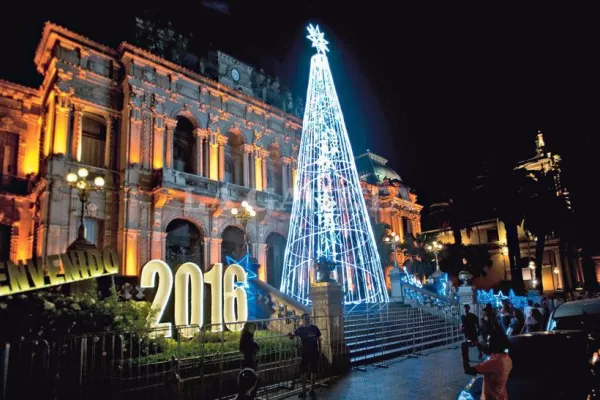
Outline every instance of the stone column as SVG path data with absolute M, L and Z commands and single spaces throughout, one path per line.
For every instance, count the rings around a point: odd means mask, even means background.
M 292 170 L 291 172 L 293 189 L 294 195 L 296 194 L 298 182 L 297 184 L 297 163 L 294 159 L 294 161 L 292 165 Z
M 195 130 L 196 142 L 196 174 L 200 176 L 204 176 L 204 142 L 208 135 L 208 131 L 203 129 L 198 128 Z
M 256 243 L 256 256 L 257 262 L 260 266 L 258 273 L 258 279 L 266 283 L 267 281 L 267 243 Z
M 263 191 L 267 191 L 268 185 L 267 173 L 268 165 L 268 160 L 269 152 L 265 150 L 261 150 L 260 152 L 262 163 L 262 185 Z
M 254 184 L 255 182 L 254 188 L 259 191 L 263 191 L 262 172 L 262 161 L 260 157 L 260 149 L 256 148 L 254 152 Z
M 209 178 L 213 180 L 219 180 L 219 168 L 218 151 L 217 132 L 210 132 L 209 139 Z
M 168 118 L 165 122 L 166 126 L 166 141 L 165 146 L 166 144 L 165 157 L 165 166 L 168 170 L 173 168 L 173 149 L 174 135 L 174 131 L 177 125 L 177 119 Z
M 281 157 L 282 177 L 282 194 L 284 197 L 287 195 L 288 185 L 288 165 L 289 165 L 291 161 L 288 157 L 283 157 L 282 159 Z
M 249 187 L 256 190 L 255 173 L 256 167 L 253 146 L 252 149 L 249 155 Z
M 203 271 L 208 271 L 210 268 L 210 257 L 209 259 L 210 253 L 210 244 L 211 238 L 209 237 L 204 237 L 203 240 Z
M 212 265 L 216 263 L 221 262 L 221 249 L 222 239 L 220 238 L 210 238 L 210 265 Z
M 81 162 L 82 150 L 82 129 L 83 109 L 80 105 L 74 105 L 73 131 L 72 155 L 72 159 L 76 160 L 77 162 Z
M 406 236 L 406 232 L 404 232 L 404 227 L 402 221 L 402 213 L 399 213 L 395 215 L 395 218 L 397 222 L 398 226 L 398 230 L 397 232 L 400 237 L 400 242 L 404 242 Z
M 242 147 L 242 151 L 243 169 L 242 173 L 243 177 L 243 186 L 246 187 L 250 187 L 250 180 L 249 161 L 250 155 L 251 157 L 253 147 L 250 145 L 244 144 Z
M 165 131 L 164 124 L 160 117 L 154 117 L 153 134 L 153 146 L 152 165 L 153 169 L 162 169 L 165 163 L 165 139 L 164 135 Z
M 344 337 L 343 300 L 342 286 L 334 282 L 318 282 L 316 283 L 311 283 L 309 296 L 312 301 L 312 323 L 319 327 L 323 337 L 322 344 L 322 352 L 326 359 L 331 372 L 337 373 L 341 373 L 348 370 L 350 366 L 349 359 L 349 353 L 346 347 Z
M 56 112 L 54 132 L 53 153 L 56 154 L 61 154 L 66 156 L 68 153 L 68 145 L 70 137 L 70 130 L 71 126 L 70 122 L 71 118 L 71 101 L 70 94 L 62 92 L 58 92 L 56 100 Z
M 104 164 L 104 168 L 111 169 L 112 161 L 114 155 L 111 150 L 112 150 L 111 146 L 113 135 L 113 118 L 110 114 L 106 118 L 106 134 L 105 151 Z
M 219 156 L 218 154 L 219 161 L 218 170 L 218 180 L 222 182 L 226 179 L 224 178 L 225 170 L 225 158 L 224 147 L 227 142 L 228 138 L 224 135 L 218 135 L 217 140 Z

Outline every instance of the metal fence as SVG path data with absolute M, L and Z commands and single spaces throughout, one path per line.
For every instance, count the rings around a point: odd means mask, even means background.
M 163 338 L 165 331 L 153 330 L 124 333 L 100 333 L 62 338 L 52 341 L 39 340 L 5 344 L 0 355 L 0 399 L 30 398 L 45 399 L 83 398 L 87 399 L 126 398 L 133 396 L 215 399 L 235 395 L 237 388 L 237 376 L 241 368 L 242 357 L 239 348 L 240 333 L 225 329 L 217 333 L 223 326 L 208 325 L 200 329 L 196 327 L 175 327 L 171 338 Z M 297 328 L 299 321 L 293 318 L 253 321 L 258 326 L 254 338 L 259 345 L 258 362 L 261 396 L 266 397 L 277 392 L 293 390 L 299 377 L 300 339 L 289 339 L 288 334 Z M 343 343 L 334 343 L 323 351 L 329 358 L 320 357 L 319 374 L 322 379 L 337 373 L 327 360 L 345 355 Z M 313 321 L 325 335 L 330 328 L 331 317 L 316 317 Z M 228 327 L 234 330 L 241 329 L 243 323 Z

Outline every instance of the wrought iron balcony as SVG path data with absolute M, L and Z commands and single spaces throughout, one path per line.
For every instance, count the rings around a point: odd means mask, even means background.
M 25 196 L 29 194 L 33 186 L 34 181 L 32 179 L 24 178 L 20 178 L 15 176 L 7 175 L 0 175 L 0 193 L 16 195 Z

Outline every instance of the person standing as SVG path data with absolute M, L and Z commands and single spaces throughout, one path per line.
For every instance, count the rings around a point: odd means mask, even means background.
M 491 356 L 485 361 L 474 366 L 469 365 L 468 352 L 468 346 L 466 342 L 462 344 L 461 348 L 463 361 L 463 367 L 466 374 L 473 375 L 483 374 L 482 400 L 508 400 L 508 395 L 506 389 L 506 385 L 512 366 L 512 361 L 506 351 L 509 345 L 508 338 L 499 325 L 495 323 L 495 329 L 489 336 L 484 351 Z
M 302 390 L 298 397 L 302 398 L 306 398 L 306 375 L 310 372 L 310 385 L 309 396 L 313 398 L 315 397 L 314 389 L 316 377 L 318 371 L 319 359 L 321 351 L 321 346 L 322 336 L 318 327 L 311 324 L 309 313 L 304 313 L 301 318 L 302 323 L 295 331 L 288 334 L 289 338 L 300 337 L 302 346 L 300 367 Z
M 251 322 L 246 322 L 242 331 L 240 339 L 239 350 L 243 356 L 242 364 L 242 368 L 250 368 L 257 372 L 257 355 L 260 348 L 258 344 L 254 339 L 254 334 L 256 330 L 256 324 Z
M 478 340 L 479 324 L 477 316 L 470 312 L 470 305 L 466 304 L 465 303 L 464 308 L 465 313 L 462 317 L 462 331 L 466 339 L 472 346 L 477 347 L 479 354 L 480 359 L 484 356 L 480 349 Z

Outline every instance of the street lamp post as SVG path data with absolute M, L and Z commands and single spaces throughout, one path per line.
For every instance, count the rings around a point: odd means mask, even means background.
M 76 239 L 68 248 L 90 248 L 95 246 L 86 239 L 84 221 L 85 207 L 89 199 L 90 192 L 104 190 L 105 181 L 103 177 L 99 176 L 95 177 L 92 182 L 88 179 L 89 171 L 84 167 L 78 169 L 77 173 L 71 172 L 66 175 L 66 181 L 71 188 L 77 190 L 81 204 L 80 225 L 78 229 L 78 235 Z
M 432 244 L 427 247 L 428 250 L 433 252 L 435 256 L 436 264 L 436 272 L 440 272 L 440 269 L 438 257 L 439 252 L 442 250 L 443 246 L 442 244 L 436 241 L 435 240 Z
M 396 252 L 397 246 L 400 240 L 400 236 L 393 232 L 392 231 L 391 235 L 384 238 L 384 242 L 392 247 L 394 262 L 394 267 L 396 268 L 398 267 L 397 262 L 397 256 Z
M 246 248 L 247 253 L 249 253 L 249 245 L 247 239 L 247 225 L 250 220 L 256 216 L 256 213 L 252 206 L 251 207 L 246 200 L 241 203 L 242 209 L 234 208 L 231 209 L 231 213 L 234 219 L 242 224 L 244 232 L 244 241 Z

